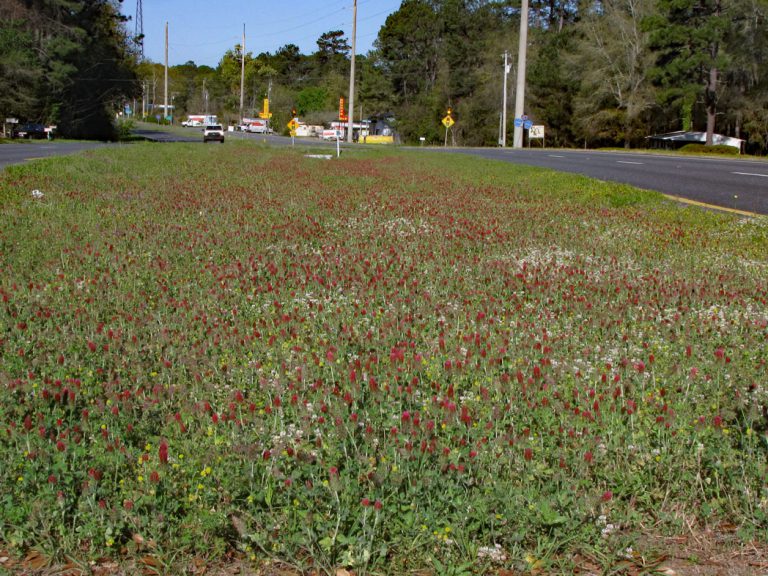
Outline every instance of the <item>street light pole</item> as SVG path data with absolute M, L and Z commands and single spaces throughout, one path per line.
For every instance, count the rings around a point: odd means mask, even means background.
M 528 21 L 528 0 L 522 0 L 519 43 L 518 66 L 516 88 L 515 119 L 521 119 L 524 113 L 524 105 L 526 81 L 526 64 Z M 522 148 L 523 144 L 523 126 L 515 125 L 514 131 L 513 148 Z
M 356 33 L 357 5 L 357 0 L 354 0 L 353 9 L 353 20 L 351 54 L 350 81 L 349 94 L 349 109 L 348 120 L 347 141 L 352 144 L 353 140 L 353 128 L 354 106 L 355 72 Z

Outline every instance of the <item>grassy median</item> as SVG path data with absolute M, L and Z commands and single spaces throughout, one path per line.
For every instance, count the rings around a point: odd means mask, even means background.
M 0 546 L 19 559 L 33 551 L 54 561 L 152 558 L 156 572 L 180 574 L 179 566 L 234 557 L 255 568 L 277 560 L 299 571 L 460 574 L 551 573 L 641 567 L 654 558 L 646 538 L 715 529 L 734 535 L 735 543 L 765 543 L 767 526 L 768 219 L 741 219 L 675 206 L 654 193 L 566 174 L 456 156 L 383 150 L 346 152 L 339 160 L 308 159 L 300 152 L 229 141 L 223 146 L 136 144 L 7 169 L 0 179 Z

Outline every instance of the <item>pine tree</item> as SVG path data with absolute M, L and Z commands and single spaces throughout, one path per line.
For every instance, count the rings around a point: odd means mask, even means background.
M 722 49 L 729 27 L 724 0 L 658 0 L 658 14 L 646 19 L 643 26 L 650 32 L 651 45 L 659 56 L 652 76 L 664 90 L 665 100 L 681 105 L 694 99 L 702 102 L 706 111 L 706 144 L 712 145 L 716 121 L 717 106 L 720 89 L 720 73 L 727 64 L 727 57 Z

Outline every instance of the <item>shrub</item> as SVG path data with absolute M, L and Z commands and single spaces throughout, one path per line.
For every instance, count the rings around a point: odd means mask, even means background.
M 694 144 L 688 144 L 681 148 L 680 151 L 685 153 L 706 154 L 731 155 L 739 155 L 739 149 L 726 145 L 716 145 Z
M 122 118 L 116 121 L 116 125 L 117 135 L 119 140 L 129 140 L 132 136 L 132 132 L 135 127 L 135 121 L 131 118 Z

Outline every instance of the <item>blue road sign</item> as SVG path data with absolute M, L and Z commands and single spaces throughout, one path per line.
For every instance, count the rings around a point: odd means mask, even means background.
M 524 123 L 524 129 L 528 130 L 533 126 L 533 122 L 530 120 L 526 120 Z
M 521 118 L 515 118 L 514 122 L 514 126 L 520 128 L 518 127 L 522 127 L 524 122 Z

